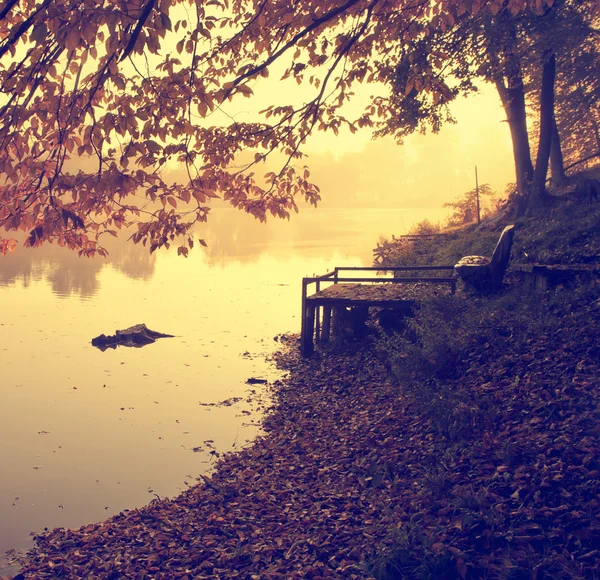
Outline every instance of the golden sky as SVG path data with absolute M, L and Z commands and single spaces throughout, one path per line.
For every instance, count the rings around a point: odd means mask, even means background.
M 498 96 L 493 88 L 489 87 L 479 95 L 458 99 L 451 108 L 458 123 L 444 126 L 438 134 L 410 135 L 401 146 L 389 138 L 372 141 L 368 133 L 346 134 L 337 139 L 333 134 L 317 134 L 309 141 L 307 149 L 310 154 L 307 163 L 311 168 L 313 176 L 321 188 L 324 206 L 344 205 L 344 199 L 354 205 L 373 207 L 437 207 L 475 186 L 475 166 L 478 166 L 479 184 L 487 183 L 501 195 L 504 191 L 507 183 L 514 181 L 514 170 L 509 129 Z
M 493 86 L 483 84 L 480 93 L 467 98 L 459 97 L 452 105 L 451 109 L 457 121 L 456 125 L 445 125 L 439 134 L 410 135 L 401 146 L 389 138 L 373 141 L 367 129 L 354 134 L 342 129 L 339 135 L 315 131 L 307 141 L 303 151 L 309 155 L 304 162 L 310 168 L 313 181 L 321 188 L 321 207 L 396 208 L 438 208 L 475 186 L 475 165 L 478 169 L 480 184 L 487 183 L 502 197 L 507 184 L 515 180 L 509 128 L 498 96 Z M 233 121 L 255 121 L 259 119 L 258 112 L 271 105 L 298 104 L 306 102 L 314 97 L 315 88 L 306 83 L 300 86 L 293 80 L 280 81 L 285 62 L 271 66 L 269 78 L 253 81 L 254 95 L 250 98 L 237 98 L 221 107 L 225 113 L 216 112 L 205 119 L 207 125 L 229 124 Z M 371 95 L 386 95 L 388 88 L 377 84 L 364 84 L 354 88 L 356 94 L 345 108 L 348 118 L 356 118 L 370 102 Z M 272 155 L 269 163 L 253 168 L 257 174 L 276 171 L 280 166 Z M 170 165 L 171 177 L 180 182 L 187 180 L 187 173 L 183 168 Z M 85 158 L 78 158 L 77 165 L 81 167 L 87 164 Z M 95 166 L 95 158 L 88 163 Z
M 314 132 L 308 140 L 303 150 L 309 155 L 304 162 L 310 169 L 313 180 L 321 188 L 321 207 L 401 208 L 438 207 L 475 187 L 475 165 L 478 169 L 480 184 L 487 183 L 502 197 L 507 184 L 514 181 L 514 170 L 509 130 L 499 98 L 494 88 L 488 84 L 476 95 L 467 98 L 459 97 L 450 108 L 458 123 L 444 126 L 438 134 L 410 135 L 401 146 L 389 138 L 372 140 L 370 131 L 364 130 L 353 134 L 343 129 L 337 137 L 334 133 Z M 308 100 L 315 89 L 289 81 L 279 81 L 277 71 L 273 71 L 268 79 L 259 81 L 254 87 L 254 95 L 250 98 L 227 103 L 227 116 L 215 115 L 208 118 L 209 123 L 227 123 L 234 119 L 238 121 L 253 121 L 258 119 L 258 112 L 271 104 L 297 104 Z M 385 94 L 386 88 L 376 85 L 362 85 L 346 110 L 350 119 L 357 116 L 370 101 L 371 94 Z M 277 170 L 279 166 L 273 162 L 275 156 L 271 156 L 270 162 L 252 169 L 258 174 Z
M 507 184 L 515 180 L 509 129 L 497 93 L 492 85 L 482 85 L 483 89 L 478 95 L 456 99 L 451 108 L 458 124 L 444 126 L 439 134 L 412 135 L 400 146 L 391 139 L 372 140 L 368 129 L 354 134 L 342 129 L 338 137 L 332 133 L 315 132 L 308 140 L 304 150 L 310 156 L 304 161 L 310 168 L 313 180 L 321 189 L 322 207 L 349 207 L 392 208 L 439 207 L 475 186 L 475 166 L 479 167 L 479 184 L 488 183 L 502 197 Z M 299 85 L 293 80 L 280 81 L 287 64 L 285 57 L 269 67 L 269 77 L 250 81 L 254 92 L 251 98 L 238 98 L 222 106 L 224 113 L 216 111 L 204 120 L 207 125 L 229 124 L 233 121 L 255 121 L 259 119 L 258 112 L 271 105 L 297 105 L 311 100 L 315 95 L 315 88 L 306 83 Z M 376 84 L 364 84 L 353 87 L 356 94 L 344 109 L 349 118 L 356 118 L 370 102 L 372 95 L 386 95 L 388 87 Z M 175 180 L 182 182 L 188 178 L 184 168 L 169 166 Z M 254 168 L 257 174 L 278 170 L 278 164 L 271 162 Z M 165 38 L 165 46 L 175 46 L 175 38 Z M 79 158 L 78 165 L 85 164 L 85 160 Z

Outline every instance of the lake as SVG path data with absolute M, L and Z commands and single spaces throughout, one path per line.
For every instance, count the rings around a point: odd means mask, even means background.
M 112 240 L 109 258 L 80 259 L 76 254 L 51 245 L 34 250 L 20 249 L 0 261 L 0 552 L 31 547 L 30 533 L 57 526 L 76 527 L 145 504 L 156 497 L 174 496 L 212 469 L 217 455 L 246 445 L 260 433 L 261 414 L 268 403 L 267 388 L 245 382 L 251 377 L 273 380 L 280 376 L 266 359 L 277 346 L 276 335 L 299 331 L 301 276 L 323 273 L 337 265 L 372 265 L 372 249 L 381 235 L 402 234 L 413 224 L 426 218 L 436 220 L 446 217 L 447 210 L 304 210 L 288 222 L 272 220 L 263 225 L 235 209 L 216 209 L 201 232 L 209 247 L 194 249 L 186 260 L 172 250 L 149 255 L 145 249 L 122 240 Z M 89 343 L 94 336 L 144 322 L 152 329 L 175 335 L 142 348 L 96 349 Z

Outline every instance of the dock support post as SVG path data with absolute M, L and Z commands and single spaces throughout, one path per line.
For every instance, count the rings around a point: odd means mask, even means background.
M 301 341 L 301 352 L 304 356 L 304 348 L 306 328 L 305 326 L 306 312 L 306 299 L 307 283 L 305 278 L 303 278 L 302 281 L 301 311 L 301 331 L 300 335 Z
M 302 280 L 302 295 L 301 318 L 301 342 L 300 346 L 302 356 L 308 357 L 314 352 L 313 335 L 315 328 L 315 307 L 307 305 L 307 289 L 310 279 L 304 278 Z
M 315 341 L 318 345 L 321 341 L 321 332 L 320 317 L 321 309 L 317 306 L 315 310 Z M 316 292 L 318 293 L 320 290 L 320 281 L 316 281 Z
M 332 308 L 324 305 L 323 310 L 323 319 L 322 334 L 321 338 L 323 342 L 329 342 L 330 336 L 331 320 L 332 312 Z
M 313 305 L 305 307 L 303 314 L 303 330 L 301 338 L 301 352 L 303 356 L 307 357 L 312 355 L 314 351 L 313 335 L 315 324 L 315 308 Z

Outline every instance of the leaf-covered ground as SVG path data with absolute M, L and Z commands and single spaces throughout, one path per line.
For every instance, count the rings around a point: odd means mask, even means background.
M 536 333 L 514 352 L 508 335 L 500 347 L 483 343 L 472 349 L 457 364 L 462 370 L 454 381 L 473 395 L 455 407 L 460 436 L 449 437 L 388 379 L 385 361 L 370 344 L 344 353 L 318 353 L 309 360 L 301 360 L 294 345 L 280 352 L 278 362 L 289 371 L 289 377 L 273 386 L 275 405 L 265 420 L 266 435 L 243 451 L 223 457 L 212 476 L 173 500 L 156 500 L 143 509 L 127 511 L 108 520 L 73 530 L 57 529 L 39 537 L 21 574 L 27 579 L 72 578 L 116 579 L 289 578 L 600 578 L 600 403 L 598 324 L 600 305 L 597 296 L 591 304 L 563 309 L 561 323 L 548 334 Z

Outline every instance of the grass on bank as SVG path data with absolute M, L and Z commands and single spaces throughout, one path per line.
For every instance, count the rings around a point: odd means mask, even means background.
M 580 421 L 599 417 L 600 394 L 599 375 L 600 285 L 596 279 L 542 293 L 528 293 L 509 273 L 503 293 L 489 297 L 466 295 L 441 298 L 424 304 L 402 332 L 390 335 L 380 334 L 375 346 L 398 390 L 399 402 L 409 413 L 419 416 L 440 444 L 439 462 L 423 467 L 421 483 L 416 488 L 411 514 L 390 531 L 395 547 L 371 560 L 370 572 L 380 580 L 408 578 L 536 578 L 600 578 L 600 508 L 597 500 L 600 489 L 600 436 L 597 427 L 574 427 Z M 384 265 L 451 264 L 466 255 L 490 255 L 505 223 L 516 223 L 512 263 L 573 263 L 600 264 L 600 204 L 565 196 L 533 217 L 495 223 L 490 227 L 467 227 L 444 238 L 412 244 L 398 242 L 387 246 Z
M 547 264 L 600 263 L 600 202 L 575 195 L 553 196 L 553 203 L 548 207 L 539 209 L 534 216 L 513 219 L 505 218 L 497 221 L 485 220 L 479 228 L 476 224 L 467 224 L 461 228 L 448 231 L 443 239 L 424 240 L 416 244 L 403 243 L 401 239 L 391 243 L 387 241 L 386 248 L 381 257 L 381 266 L 397 266 L 453 264 L 465 255 L 477 255 L 490 256 L 494 248 L 503 226 L 513 222 L 516 226 L 512 254 L 512 263 L 542 263 Z M 425 220 L 410 233 L 434 233 L 435 225 Z

